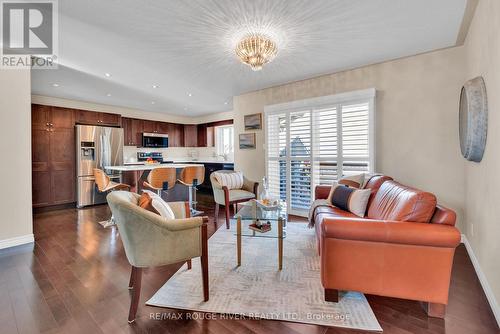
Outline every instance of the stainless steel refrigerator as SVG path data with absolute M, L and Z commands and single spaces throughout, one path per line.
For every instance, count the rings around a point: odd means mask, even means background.
M 77 159 L 76 163 L 77 183 L 77 208 L 91 205 L 105 203 L 106 201 L 106 195 L 98 192 L 93 174 L 93 168 L 104 169 L 105 166 L 119 165 L 123 165 L 123 150 L 124 134 L 122 128 L 117 128 L 97 126 L 76 125 L 76 145 Z M 120 182 L 121 176 L 118 172 L 105 171 L 113 181 Z

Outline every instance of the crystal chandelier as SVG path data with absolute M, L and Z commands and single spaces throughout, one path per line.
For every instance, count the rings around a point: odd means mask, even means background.
M 236 54 L 242 62 L 250 66 L 255 71 L 261 70 L 264 64 L 269 63 L 277 55 L 277 47 L 276 43 L 266 36 L 262 34 L 252 34 L 244 37 L 237 45 L 235 49 Z

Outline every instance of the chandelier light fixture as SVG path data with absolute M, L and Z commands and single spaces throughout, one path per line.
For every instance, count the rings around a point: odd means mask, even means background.
M 253 71 L 260 71 L 264 64 L 268 63 L 273 60 L 277 53 L 277 44 L 266 35 L 265 34 L 254 34 L 246 35 L 236 46 L 235 51 L 241 62 L 250 66 Z

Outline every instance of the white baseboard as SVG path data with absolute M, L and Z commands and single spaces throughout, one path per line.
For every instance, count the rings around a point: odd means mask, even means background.
M 0 241 L 0 249 L 3 249 L 21 245 L 31 243 L 35 242 L 34 241 L 34 235 L 32 234 L 27 234 L 27 235 L 1 240 Z
M 465 246 L 470 258 L 480 282 L 487 299 L 495 317 L 498 326 L 500 327 L 500 308 L 498 303 L 488 282 L 486 277 L 481 269 L 477 258 L 474 253 L 472 248 L 466 236 L 463 233 L 461 236 L 461 241 Z

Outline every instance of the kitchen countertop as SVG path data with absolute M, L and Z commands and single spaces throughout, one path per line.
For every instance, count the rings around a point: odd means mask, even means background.
M 232 161 L 226 161 L 218 160 L 207 158 L 202 158 L 197 160 L 193 160 L 189 158 L 184 159 L 172 158 L 165 158 L 166 161 L 173 161 L 173 163 L 181 163 L 194 164 L 201 163 L 199 164 L 206 163 L 211 163 L 230 164 L 234 164 L 234 162 Z M 141 165 L 145 163 L 135 161 L 137 162 L 125 162 L 124 165 Z M 162 164 L 165 165 L 167 164 Z
M 128 164 L 116 166 L 107 166 L 103 167 L 107 170 L 122 171 L 141 171 L 152 170 L 158 168 L 172 167 L 180 169 L 185 167 L 192 166 L 203 166 L 202 164 L 188 163 L 190 164 L 171 163 L 167 163 L 165 164 Z

